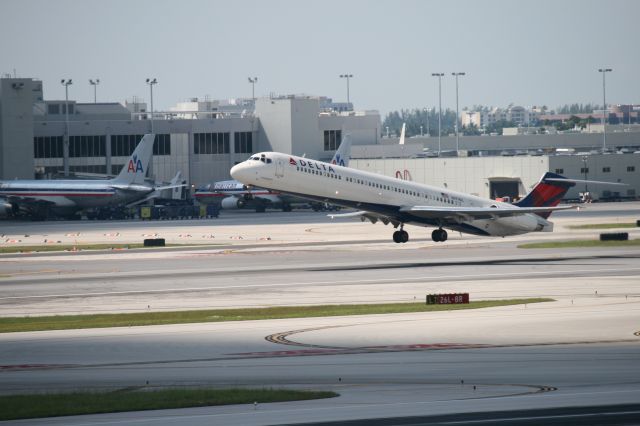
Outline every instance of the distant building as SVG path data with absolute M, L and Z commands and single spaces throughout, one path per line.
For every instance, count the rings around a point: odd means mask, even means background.
M 180 170 L 190 185 L 197 186 L 219 180 L 229 179 L 229 169 L 255 152 L 272 150 L 326 160 L 332 157 L 345 133 L 351 133 L 353 144 L 378 144 L 382 128 L 378 111 L 354 111 L 352 105 L 334 104 L 330 98 L 300 95 L 273 96 L 267 98 L 218 100 L 194 99 L 180 103 L 166 111 L 155 111 L 153 125 L 156 137 L 151 176 L 159 181 L 168 181 Z M 27 178 L 48 178 L 63 175 L 65 162 L 71 173 L 117 174 L 143 135 L 151 131 L 151 117 L 146 103 L 136 98 L 121 103 L 81 103 L 74 100 L 43 100 L 42 81 L 30 79 L 0 78 L 0 179 Z M 68 111 L 68 136 L 65 130 Z
M 478 111 L 463 111 L 461 118 L 462 126 L 468 126 L 473 125 L 479 128 L 484 128 L 499 121 L 508 121 L 512 122 L 518 126 L 528 126 L 535 125 L 539 118 L 539 112 L 533 109 L 527 109 L 521 106 L 510 106 L 505 109 L 495 108 Z

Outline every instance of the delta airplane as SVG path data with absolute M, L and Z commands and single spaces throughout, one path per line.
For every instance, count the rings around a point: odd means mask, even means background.
M 283 211 L 291 211 L 291 204 L 307 202 L 298 197 L 294 197 L 275 191 L 258 187 L 250 187 L 236 180 L 226 180 L 207 185 L 196 190 L 194 196 L 201 204 L 209 204 L 220 203 L 221 209 L 234 209 L 251 208 L 256 210 L 256 212 L 264 212 L 267 206 L 276 207 L 281 207 Z M 331 161 L 331 164 L 348 167 L 351 151 L 351 134 L 345 134 L 340 145 L 336 151 Z
M 357 212 L 335 215 L 331 217 L 355 217 L 375 223 L 379 220 L 385 224 L 391 223 L 397 230 L 393 234 L 393 242 L 404 243 L 409 240 L 409 234 L 402 228 L 406 224 L 437 228 L 432 233 L 433 242 L 443 242 L 447 240 L 447 232 L 444 228 L 464 233 L 485 236 L 508 236 L 536 232 L 551 232 L 554 224 L 547 220 L 552 211 L 570 209 L 576 206 L 558 206 L 567 190 L 580 181 L 547 172 L 526 197 L 514 204 L 505 203 L 422 184 L 276 152 L 264 152 L 253 155 L 247 160 L 234 166 L 230 172 L 232 177 L 247 185 L 261 187 L 304 198 L 359 209 Z
M 184 185 L 173 184 L 166 186 L 153 186 L 145 182 L 145 174 L 152 155 L 155 134 L 145 134 L 130 157 L 116 177 L 108 180 L 8 180 L 0 181 L 0 216 L 14 216 L 25 213 L 34 217 L 46 218 L 50 212 L 56 214 L 67 216 L 75 214 L 79 210 L 96 207 L 114 206 L 139 202 L 162 190 Z

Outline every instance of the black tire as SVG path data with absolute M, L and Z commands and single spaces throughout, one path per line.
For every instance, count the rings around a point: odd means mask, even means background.
M 447 241 L 448 237 L 448 234 L 446 230 L 442 229 L 441 232 L 441 242 L 443 242 Z
M 432 240 L 435 242 L 439 242 L 441 241 L 440 238 L 441 237 L 440 230 L 438 229 L 432 231 Z
M 393 234 L 393 241 L 396 243 L 401 243 L 400 232 L 401 231 L 395 231 Z
M 407 231 L 402 230 L 401 232 L 400 230 L 400 234 L 401 242 L 404 243 L 405 243 L 409 241 L 409 235 Z

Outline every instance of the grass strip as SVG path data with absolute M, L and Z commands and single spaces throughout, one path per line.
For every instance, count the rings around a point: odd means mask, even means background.
M 195 323 L 276 319 L 339 316 L 381 314 L 422 312 L 473 309 L 554 301 L 547 298 L 475 301 L 468 304 L 448 305 L 427 305 L 423 303 L 400 303 L 348 305 L 287 306 L 281 307 L 204 310 L 113 314 L 75 315 L 31 317 L 14 317 L 0 318 L 0 333 L 72 329 L 138 326 Z
M 163 248 L 161 247 L 145 247 L 143 243 L 130 243 L 126 244 L 120 243 L 102 243 L 98 244 L 61 244 L 41 245 L 19 246 L 6 246 L 0 247 L 0 254 L 18 253 L 25 252 L 49 252 L 64 251 L 87 250 L 100 250 L 123 249 L 156 248 Z M 167 244 L 163 247 L 194 246 L 212 246 L 217 244 L 179 244 L 173 243 L 171 244 Z
M 548 242 L 530 243 L 518 245 L 518 248 L 528 249 L 547 248 L 569 248 L 592 247 L 613 247 L 640 246 L 640 239 L 634 239 L 636 240 L 618 241 L 610 241 L 588 240 L 578 240 L 564 241 Z
M 148 390 L 143 388 L 135 390 L 128 389 L 108 392 L 83 392 L 19 395 L 0 396 L 0 421 L 7 420 L 118 412 L 165 409 L 238 404 L 248 404 L 306 400 L 336 397 L 337 393 L 326 391 L 308 391 L 280 389 L 176 389 Z
M 595 224 L 573 225 L 569 226 L 570 229 L 604 229 L 627 228 L 635 228 L 639 226 L 635 223 L 603 223 L 599 224 Z

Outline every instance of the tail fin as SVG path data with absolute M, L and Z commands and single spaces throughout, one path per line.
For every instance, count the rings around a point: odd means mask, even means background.
M 171 186 L 173 186 L 172 190 L 172 194 L 171 198 L 174 200 L 182 199 L 182 188 L 184 187 L 178 185 L 182 184 L 182 176 L 181 171 L 178 171 L 175 176 L 170 182 Z
M 404 145 L 405 143 L 405 137 L 406 123 L 403 123 L 401 131 L 401 134 L 399 140 L 399 145 Z
M 350 158 L 351 148 L 351 134 L 345 134 L 342 139 L 341 143 L 333 157 L 330 164 L 334 164 L 346 167 L 348 167 Z
M 519 207 L 554 207 L 558 205 L 566 193 L 571 187 L 575 186 L 575 182 L 557 174 L 547 172 L 526 197 L 513 204 Z M 539 212 L 535 214 L 547 219 L 552 212 Z
M 118 183 L 135 184 L 142 184 L 144 181 L 149 163 L 152 156 L 155 137 L 155 134 L 145 134 L 124 166 L 118 175 L 113 181 Z

